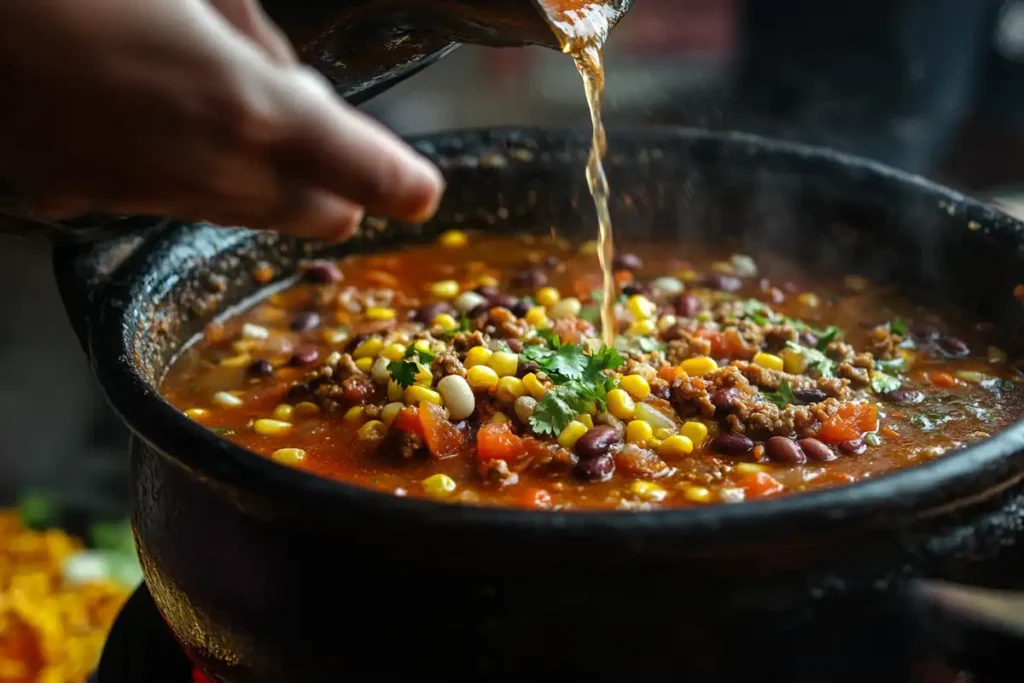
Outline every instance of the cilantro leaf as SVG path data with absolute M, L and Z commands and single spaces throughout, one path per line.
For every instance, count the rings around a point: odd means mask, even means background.
M 830 343 L 836 340 L 841 334 L 841 330 L 835 326 L 830 326 L 820 334 L 815 348 L 820 351 L 825 351 Z
M 763 392 L 763 396 L 768 400 L 780 408 L 784 408 L 788 405 L 796 403 L 796 399 L 793 393 L 789 383 L 785 378 L 780 383 L 778 390 L 774 392 Z
M 577 382 L 560 385 L 548 391 L 538 403 L 529 420 L 532 429 L 539 434 L 557 435 L 581 413 L 586 410 L 591 399 L 585 386 Z
M 616 339 L 615 346 L 619 351 L 626 352 L 631 352 L 635 351 L 641 353 L 661 352 L 665 350 L 665 344 L 655 338 L 643 335 L 631 337 L 627 337 L 623 335 L 619 335 Z
M 748 299 L 743 302 L 743 313 L 757 324 L 763 326 L 777 319 L 777 314 L 765 303 L 757 299 Z
M 26 527 L 37 530 L 55 525 L 60 519 L 62 511 L 62 503 L 54 496 L 42 491 L 31 490 L 23 493 L 18 502 L 18 508 L 21 520 Z
M 602 347 L 601 349 L 593 353 L 584 372 L 585 379 L 592 382 L 598 381 L 606 370 L 614 370 L 624 364 L 625 360 L 616 348 L 612 347 Z
M 434 353 L 416 348 L 411 344 L 406 350 L 404 357 L 406 359 L 411 359 L 415 357 L 421 364 L 428 366 L 433 363 L 436 357 Z
M 890 322 L 889 327 L 891 333 L 900 336 L 907 336 L 907 323 L 901 318 L 898 317 Z
M 900 356 L 890 360 L 875 359 L 874 364 L 875 369 L 882 372 L 891 373 L 905 369 L 906 362 L 904 357 Z
M 835 363 L 823 353 L 817 349 L 814 349 L 802 346 L 794 342 L 787 342 L 787 347 L 791 348 L 801 353 L 808 369 L 819 376 L 825 378 L 834 378 L 834 373 Z
M 415 383 L 415 378 L 419 370 L 417 363 L 406 360 L 401 360 L 397 361 L 391 361 L 388 365 L 388 371 L 394 381 L 402 388 L 407 388 Z
M 443 336 L 444 338 L 449 340 L 454 338 L 458 334 L 464 332 L 468 333 L 472 331 L 471 322 L 467 316 L 464 315 L 460 317 L 458 327 L 452 330 L 446 331 Z
M 598 306 L 589 305 L 582 307 L 578 317 L 579 317 L 594 325 L 598 324 L 600 321 L 601 312 Z
M 566 345 L 560 347 L 542 366 L 549 375 L 553 376 L 560 375 L 572 380 L 577 380 L 582 378 L 591 360 L 585 355 L 580 345 Z
M 878 394 L 882 394 L 894 391 L 900 388 L 902 382 L 897 378 L 885 373 L 876 371 L 872 373 L 871 382 L 872 389 Z

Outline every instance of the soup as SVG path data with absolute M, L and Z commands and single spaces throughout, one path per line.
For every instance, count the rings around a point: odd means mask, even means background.
M 291 468 L 391 493 L 457 503 L 560 510 L 673 508 L 753 500 L 848 484 L 944 456 L 1009 425 L 1021 415 L 1019 377 L 989 327 L 950 311 L 925 309 L 852 273 L 834 280 L 802 271 L 791 263 L 698 247 L 635 244 L 614 259 L 616 329 L 613 347 L 601 341 L 602 279 L 594 242 L 571 244 L 555 237 L 478 235 L 452 231 L 430 245 L 304 264 L 299 281 L 207 329 L 173 364 L 161 386 L 164 396 L 189 417 L 239 445 Z

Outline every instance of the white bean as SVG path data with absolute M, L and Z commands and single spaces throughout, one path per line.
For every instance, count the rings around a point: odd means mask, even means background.
M 525 424 L 528 424 L 528 421 L 536 409 L 537 403 L 536 399 L 529 396 L 522 396 L 517 398 L 514 404 L 514 411 L 519 420 Z
M 440 380 L 437 389 L 449 411 L 452 420 L 461 420 L 469 417 L 475 411 L 475 397 L 467 381 L 459 375 L 448 375 Z
M 579 315 L 582 308 L 581 302 L 576 297 L 567 297 L 552 305 L 548 311 L 548 317 L 554 320 L 569 318 L 573 318 Z
M 241 406 L 243 403 L 242 399 L 228 392 L 221 391 L 213 395 L 212 400 L 214 403 L 222 407 L 229 408 Z
M 467 313 L 480 305 L 486 303 L 487 299 L 483 296 L 476 292 L 470 291 L 466 291 L 461 294 L 455 299 L 454 304 L 456 309 L 463 313 Z
M 246 339 L 253 340 L 266 340 L 269 336 L 269 330 L 261 326 L 249 323 L 244 323 L 241 332 L 241 336 Z
M 681 293 L 684 289 L 683 283 L 678 279 L 670 276 L 655 278 L 650 284 L 652 291 L 666 295 L 675 295 Z
M 379 384 L 387 384 L 391 377 L 390 378 L 389 366 L 390 362 L 387 358 L 379 357 L 374 363 L 371 368 L 371 375 L 373 380 Z

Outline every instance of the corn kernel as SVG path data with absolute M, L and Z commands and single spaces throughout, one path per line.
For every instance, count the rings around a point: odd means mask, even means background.
M 348 340 L 349 336 L 348 330 L 343 327 L 335 329 L 328 329 L 323 331 L 322 336 L 325 342 L 329 344 L 335 345 L 343 343 Z
M 765 353 L 757 353 L 753 358 L 753 363 L 768 370 L 782 371 L 784 368 L 784 362 L 782 358 L 773 354 Z
M 558 437 L 558 441 L 559 445 L 566 449 L 571 450 L 580 437 L 589 429 L 583 423 L 574 420 L 567 425 L 562 431 Z
M 390 361 L 398 361 L 403 359 L 407 350 L 405 345 L 397 343 L 393 343 L 388 345 L 381 351 L 380 355 Z
M 220 360 L 219 365 L 223 367 L 242 367 L 247 366 L 251 361 L 251 357 L 246 353 L 228 357 Z
M 272 413 L 272 418 L 276 420 L 287 422 L 291 420 L 295 410 L 292 405 L 285 404 L 277 405 Z
M 319 406 L 313 403 L 305 401 L 294 406 L 293 411 L 294 416 L 312 415 L 317 414 L 320 412 Z
M 486 365 L 478 365 L 469 369 L 467 375 L 467 380 L 473 390 L 491 390 L 497 385 L 499 378 L 496 372 L 490 367 Z
M 739 462 L 734 467 L 734 471 L 740 474 L 748 475 L 749 474 L 754 474 L 760 472 L 764 472 L 768 469 L 763 465 L 757 463 L 745 462 Z
M 655 322 L 653 319 L 635 320 L 628 328 L 627 332 L 632 335 L 652 335 L 656 328 Z
M 207 410 L 200 408 L 191 408 L 184 411 L 184 414 L 191 419 L 196 420 L 200 419 L 204 417 L 208 414 Z
M 678 322 L 678 318 L 675 315 L 667 314 L 660 317 L 657 322 L 657 329 L 664 332 L 671 328 Z
M 502 424 L 507 423 L 511 420 L 506 414 L 499 411 L 494 413 L 491 417 L 490 422 L 494 424 Z
M 370 420 L 364 424 L 357 430 L 357 434 L 360 439 L 367 440 L 377 440 L 383 438 L 386 434 L 388 428 L 384 423 L 378 420 Z
M 307 453 L 303 450 L 298 448 L 283 448 L 275 451 L 271 454 L 272 459 L 280 463 L 290 465 L 294 465 L 305 459 Z
M 498 351 L 492 354 L 488 361 L 488 366 L 492 368 L 500 377 L 513 376 L 517 373 L 519 357 L 516 353 Z
M 361 371 L 366 373 L 370 372 L 375 361 L 375 359 L 370 357 L 365 357 L 357 360 L 355 362 L 356 367 Z
M 648 381 L 643 377 L 639 375 L 627 375 L 620 380 L 619 384 L 620 388 L 624 390 L 635 400 L 644 400 L 650 395 L 651 389 Z
M 700 448 L 708 437 L 708 429 L 706 425 L 701 422 L 695 421 L 689 421 L 684 423 L 680 430 L 680 434 L 688 438 L 691 442 L 692 448 Z
M 406 388 L 404 392 L 404 399 L 407 404 L 413 405 L 424 401 L 438 405 L 442 405 L 443 401 L 439 393 L 426 387 L 417 384 Z
M 254 422 L 253 427 L 256 432 L 263 435 L 274 436 L 286 433 L 292 428 L 292 424 L 288 422 L 271 419 L 259 419 Z
M 501 283 L 497 278 L 493 276 L 488 274 L 480 275 L 477 281 L 478 285 L 483 286 L 497 287 Z
M 512 376 L 500 377 L 496 386 L 496 397 L 501 401 L 505 403 L 513 403 L 518 398 L 526 394 L 526 390 L 522 380 Z
M 232 348 L 235 352 L 240 354 L 252 352 L 261 346 L 260 342 L 252 339 L 243 339 L 233 343 Z
M 700 278 L 700 274 L 692 269 L 686 269 L 679 271 L 676 275 L 677 278 L 684 282 L 694 282 Z
M 353 357 L 357 360 L 361 358 L 374 358 L 382 351 L 385 345 L 381 339 L 376 337 L 371 337 L 357 346 L 353 353 Z
M 386 425 L 390 425 L 395 419 L 400 411 L 404 409 L 405 407 L 404 403 L 398 402 L 392 402 L 385 405 L 381 411 L 381 419 Z
M 718 365 L 712 358 L 705 356 L 692 357 L 681 362 L 679 368 L 685 372 L 690 376 L 701 376 L 709 373 L 717 369 Z
M 456 330 L 459 326 L 459 324 L 451 314 L 443 313 L 436 316 L 432 321 L 432 326 L 439 326 L 448 331 Z
M 655 439 L 660 442 L 665 440 L 674 435 L 675 431 L 671 428 L 663 427 L 661 428 L 655 429 L 654 434 Z
M 541 306 L 548 307 L 552 306 L 560 300 L 561 296 L 558 290 L 553 287 L 543 287 L 536 292 L 535 297 L 536 302 Z
M 599 244 L 597 240 L 589 240 L 584 242 L 579 246 L 578 250 L 581 255 L 593 256 L 598 254 Z
M 546 310 L 543 306 L 537 306 L 528 310 L 525 319 L 529 324 L 538 329 L 544 329 L 551 326 L 551 322 L 547 315 Z
M 423 364 L 417 363 L 417 372 L 414 377 L 415 384 L 427 387 L 432 386 L 433 379 L 433 375 L 430 369 Z
M 449 230 L 442 233 L 439 238 L 439 241 L 441 245 L 447 248 L 458 248 L 465 247 L 468 243 L 468 235 L 464 232 L 460 230 Z
M 623 420 L 627 420 L 632 419 L 635 411 L 635 403 L 628 393 L 621 389 L 615 389 L 608 392 L 606 399 L 609 412 L 618 419 Z
M 792 374 L 799 374 L 803 372 L 806 367 L 806 362 L 801 352 L 795 349 L 787 348 L 781 352 L 785 372 Z
M 682 435 L 673 435 L 663 440 L 658 450 L 658 455 L 663 458 L 670 458 L 677 457 L 691 453 L 693 451 L 694 445 L 689 437 Z
M 243 403 L 242 399 L 235 395 L 225 391 L 221 391 L 214 394 L 211 399 L 213 403 L 221 407 L 230 408 L 241 406 Z
M 588 429 L 592 429 L 594 426 L 593 418 L 590 414 L 582 413 L 577 416 L 577 420 L 585 425 Z
M 637 294 L 630 297 L 627 301 L 626 307 L 632 316 L 637 320 L 647 319 L 653 317 L 656 311 L 656 305 L 648 299 L 642 295 Z
M 421 485 L 425 493 L 430 496 L 436 498 L 446 498 L 458 488 L 456 482 L 449 476 L 445 474 L 439 473 L 430 476 L 421 481 Z
M 387 389 L 387 399 L 392 402 L 401 401 L 404 397 L 404 389 L 393 379 L 389 381 Z
M 349 422 L 363 422 L 365 415 L 365 409 L 361 406 L 353 406 L 345 412 L 343 419 Z
M 492 354 L 491 350 L 484 346 L 477 346 L 470 349 L 467 353 L 464 365 L 468 369 L 481 365 L 486 365 Z
M 521 379 L 524 385 L 528 394 L 539 401 L 546 394 L 547 390 L 546 388 L 537 376 L 533 373 L 528 373 Z
M 692 502 L 699 503 L 705 503 L 710 501 L 711 493 L 707 488 L 696 486 L 689 486 L 683 490 L 683 494 L 686 499 Z
M 365 317 L 370 320 L 381 321 L 387 321 L 394 320 L 396 316 L 396 312 L 395 309 L 387 307 L 370 307 L 364 312 Z
M 459 294 L 460 288 L 458 283 L 454 280 L 445 280 L 434 283 L 430 289 L 432 295 L 440 299 L 453 299 Z
M 629 489 L 632 493 L 645 502 L 660 502 L 666 498 L 667 492 L 660 486 L 651 482 L 636 480 L 630 483 Z
M 626 431 L 626 442 L 640 446 L 646 446 L 653 438 L 653 430 L 650 424 L 641 420 L 632 420 L 627 424 Z
M 796 298 L 797 303 L 812 308 L 818 307 L 819 303 L 819 297 L 815 294 L 810 292 L 806 292 L 798 295 Z

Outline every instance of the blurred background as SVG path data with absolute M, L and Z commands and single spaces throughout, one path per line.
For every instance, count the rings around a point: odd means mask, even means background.
M 638 0 L 608 45 L 606 111 L 609 125 L 648 123 L 741 129 L 837 147 L 937 179 L 976 194 L 997 194 L 1011 207 L 1016 185 L 1024 176 L 1024 3 L 999 0 L 861 0 L 857 2 L 796 0 Z M 11 240 L 2 242 L 0 275 L 0 457 L 0 504 L 13 503 L 27 488 L 53 491 L 75 515 L 84 512 L 112 517 L 123 515 L 127 492 L 126 434 L 104 405 L 64 315 L 52 279 L 47 248 Z M 499 125 L 588 126 L 581 82 L 568 57 L 544 49 L 498 50 L 465 47 L 365 106 L 366 110 L 400 132 L 409 134 L 446 128 Z

